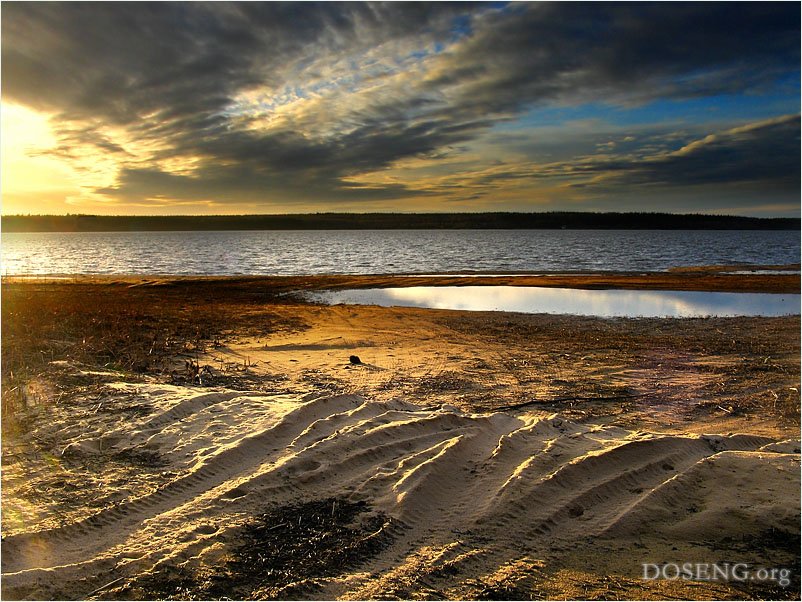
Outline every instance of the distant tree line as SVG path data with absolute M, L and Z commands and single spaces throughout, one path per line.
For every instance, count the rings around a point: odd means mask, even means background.
M 17 215 L 3 216 L 0 221 L 3 232 L 68 232 L 233 230 L 335 230 L 358 229 L 370 230 L 393 229 L 646 229 L 669 230 L 685 229 L 704 230 L 800 230 L 800 218 L 763 218 L 701 214 L 679 214 L 632 212 L 624 213 L 564 212 L 521 213 L 498 212 L 494 213 L 434 213 L 428 214 L 386 213 L 333 213 L 266 215 L 162 216 L 34 215 Z

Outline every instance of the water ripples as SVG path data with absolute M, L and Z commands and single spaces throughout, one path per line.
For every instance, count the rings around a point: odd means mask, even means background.
M 390 231 L 256 231 L 64 233 L 5 233 L 2 239 L 2 274 L 104 274 L 255 275 L 354 274 L 400 273 L 568 271 L 660 271 L 679 266 L 727 264 L 778 264 L 799 263 L 801 238 L 796 231 L 488 230 L 394 230 Z

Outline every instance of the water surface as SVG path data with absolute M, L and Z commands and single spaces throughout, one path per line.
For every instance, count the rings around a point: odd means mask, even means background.
M 732 293 L 687 291 L 589 290 L 554 288 L 499 286 L 444 286 L 440 287 L 415 287 L 311 292 L 306 295 L 310 300 L 330 304 L 366 304 L 384 306 L 401 306 L 478 311 L 504 311 L 530 313 L 570 314 L 605 317 L 662 317 L 747 316 L 780 316 L 800 313 L 800 294 Z
M 799 263 L 800 259 L 800 233 L 791 231 L 504 230 L 433 230 L 339 231 L 210 231 L 178 232 L 5 233 L 2 237 L 2 274 L 282 275 L 331 274 L 389 274 L 463 272 L 620 271 L 660 271 L 679 266 L 731 264 L 758 265 Z

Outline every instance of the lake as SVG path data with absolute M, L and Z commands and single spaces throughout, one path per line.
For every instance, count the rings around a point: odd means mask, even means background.
M 783 264 L 800 262 L 800 234 L 794 231 L 499 230 L 421 230 L 337 231 L 218 231 L 59 233 L 6 233 L 2 235 L 2 274 L 78 274 L 271 275 L 481 272 L 596 271 L 660 271 L 677 266 L 724 264 Z

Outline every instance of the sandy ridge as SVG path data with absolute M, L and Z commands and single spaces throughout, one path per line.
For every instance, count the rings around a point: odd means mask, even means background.
M 659 435 L 588 423 L 573 423 L 555 414 L 547 417 L 510 413 L 468 414 L 447 406 L 432 411 L 402 400 L 375 401 L 356 395 L 299 398 L 223 390 L 212 391 L 139 383 L 133 390 L 154 406 L 156 412 L 80 442 L 80 453 L 140 448 L 158 452 L 179 475 L 157 491 L 60 528 L 12 534 L 3 540 L 3 595 L 87 595 L 101 583 L 160 566 L 185 563 L 194 566 L 212 565 L 244 519 L 268 506 L 334 495 L 364 501 L 403 524 L 392 546 L 351 577 L 328 582 L 314 596 L 367 598 L 388 587 L 416 562 L 457 562 L 463 574 L 483 574 L 526 554 L 544 557 L 566 550 L 592 536 L 665 536 L 721 539 L 721 517 L 737 507 L 739 532 L 756 533 L 766 528 L 798 529 L 786 501 L 799 495 L 799 460 L 798 443 L 783 444 L 771 438 L 746 435 Z M 705 491 L 732 467 L 747 474 L 759 473 L 770 494 L 732 478 L 718 498 Z M 694 503 L 703 510 L 689 517 L 675 512 Z M 119 384 L 120 393 L 130 395 L 133 385 Z M 645 517 L 662 516 L 656 525 Z

